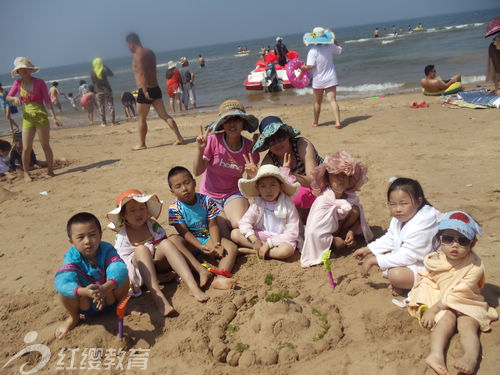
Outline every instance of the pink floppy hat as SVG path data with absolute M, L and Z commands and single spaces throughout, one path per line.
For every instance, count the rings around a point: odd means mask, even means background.
M 129 189 L 122 192 L 116 200 L 117 207 L 109 212 L 106 217 L 110 222 L 107 227 L 112 230 L 118 231 L 123 224 L 123 220 L 120 214 L 124 205 L 131 200 L 134 200 L 140 203 L 145 203 L 148 210 L 148 216 L 156 219 L 160 216 L 163 203 L 155 194 L 146 195 L 136 189 Z
M 311 172 L 312 179 L 311 187 L 313 194 L 318 195 L 325 189 L 328 183 L 324 172 L 331 174 L 337 174 L 344 173 L 350 177 L 350 185 L 347 190 L 359 191 L 362 185 L 368 181 L 367 176 L 367 167 L 358 160 L 353 158 L 350 154 L 344 151 L 342 151 L 334 154 L 326 156 L 323 163 L 315 167 Z

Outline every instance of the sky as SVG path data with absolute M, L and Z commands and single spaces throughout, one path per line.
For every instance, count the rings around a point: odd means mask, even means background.
M 124 38 L 131 31 L 138 33 L 144 45 L 156 51 L 163 51 L 202 46 L 310 31 L 314 26 L 340 27 L 451 13 L 497 8 L 499 0 L 384 0 L 380 1 L 366 0 L 318 0 L 314 1 L 294 0 L 177 0 L 26 0 L 3 2 L 1 15 L 3 31 L 0 35 L 0 73 L 11 72 L 13 60 L 18 56 L 29 56 L 36 66 L 49 67 L 89 61 L 98 56 L 104 59 L 129 55 Z M 500 15 L 492 13 L 492 18 Z

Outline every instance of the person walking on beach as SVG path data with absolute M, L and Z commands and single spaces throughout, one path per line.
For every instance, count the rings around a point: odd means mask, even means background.
M 99 105 L 99 109 L 101 116 L 101 126 L 106 126 L 106 122 L 105 103 L 107 103 L 110 114 L 112 118 L 112 124 L 118 124 L 115 120 L 115 114 L 114 105 L 111 86 L 108 81 L 108 77 L 112 77 L 114 75 L 112 71 L 103 63 L 102 59 L 98 57 L 93 60 L 93 70 L 90 75 L 92 81 L 96 92 L 97 101 Z
M 58 96 L 62 94 L 58 88 L 58 82 L 54 82 L 53 81 L 52 86 L 49 90 L 49 94 L 52 104 L 56 106 L 58 108 L 58 112 L 61 113 L 62 111 L 60 102 Z
M 196 110 L 196 94 L 195 90 L 194 81 L 195 76 L 193 72 L 189 69 L 189 62 L 186 57 L 182 57 L 180 60 L 182 66 L 179 71 L 182 79 L 183 101 L 186 112 L 188 108 L 190 102 L 193 106 L 193 109 Z
M 3 111 L 7 120 L 9 123 L 10 129 L 10 133 L 14 133 L 14 126 L 19 132 L 19 127 L 16 122 L 12 119 L 11 114 L 11 106 L 9 102 L 7 102 L 7 91 L 3 88 L 1 82 L 0 84 L 0 107 Z
M 23 128 L 22 133 L 23 145 L 22 158 L 24 173 L 24 182 L 31 182 L 32 178 L 29 174 L 29 170 L 31 163 L 31 155 L 35 134 L 37 133 L 47 161 L 47 176 L 50 177 L 54 176 L 53 167 L 53 153 L 49 143 L 50 137 L 50 125 L 44 103 L 47 105 L 54 121 L 57 126 L 62 127 L 62 123 L 57 119 L 50 99 L 47 87 L 43 79 L 32 77 L 32 73 L 38 72 L 40 68 L 33 65 L 29 58 L 25 57 L 17 57 L 14 61 L 14 68 L 11 73 L 13 78 L 18 74 L 22 78 L 15 81 L 7 96 L 7 101 L 19 107 L 23 104 Z
M 340 121 L 340 112 L 338 104 L 336 100 L 336 87 L 339 86 L 333 59 L 334 54 L 338 55 L 342 53 L 342 48 L 335 39 L 334 33 L 321 27 L 315 27 L 312 33 L 306 33 L 303 39 L 306 46 L 313 45 L 308 54 L 307 59 L 307 63 L 300 68 L 302 70 L 312 70 L 313 74 L 313 81 L 312 85 L 314 92 L 314 120 L 312 127 L 318 126 L 323 96 L 326 93 L 327 98 L 331 105 L 336 121 L 335 128 L 339 129 L 343 128 Z
M 181 145 L 184 141 L 181 135 L 174 119 L 168 115 L 162 100 L 162 93 L 157 81 L 156 70 L 156 57 L 152 50 L 143 47 L 137 33 L 131 33 L 127 35 L 126 40 L 128 47 L 133 56 L 133 69 L 138 90 L 137 103 L 137 111 L 139 122 L 139 134 L 140 140 L 138 144 L 131 149 L 135 151 L 138 150 L 146 149 L 147 121 L 147 116 L 152 104 L 160 118 L 164 120 L 175 133 L 177 140 L 173 145 Z

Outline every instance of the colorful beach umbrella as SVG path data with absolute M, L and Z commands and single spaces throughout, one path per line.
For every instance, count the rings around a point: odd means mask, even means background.
M 489 36 L 493 35 L 499 32 L 500 32 L 500 17 L 498 17 L 494 19 L 488 24 L 486 32 L 484 36 L 485 38 Z

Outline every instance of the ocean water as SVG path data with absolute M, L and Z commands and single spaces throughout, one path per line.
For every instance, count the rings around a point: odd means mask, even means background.
M 335 28 L 335 24 L 323 26 L 332 28 L 343 49 L 341 56 L 335 56 L 335 64 L 340 83 L 338 90 L 338 99 L 356 98 L 418 91 L 425 64 L 435 64 L 439 75 L 445 78 L 458 73 L 462 74 L 462 82 L 472 84 L 483 84 L 485 79 L 487 51 L 491 38 L 483 39 L 488 21 L 500 15 L 499 9 L 400 20 L 339 28 Z M 312 88 L 287 90 L 281 93 L 267 93 L 246 91 L 243 82 L 260 58 L 260 47 L 269 45 L 273 48 L 275 35 L 267 38 L 250 40 L 164 52 L 156 51 L 159 82 L 168 108 L 168 98 L 165 91 L 165 73 L 168 60 L 178 61 L 183 55 L 189 58 L 191 68 L 195 75 L 198 109 L 208 111 L 216 111 L 220 103 L 227 98 L 236 98 L 248 105 L 256 104 L 303 103 L 312 102 Z M 65 93 L 77 94 L 79 79 L 90 81 L 91 61 L 76 64 L 56 67 L 42 67 L 37 76 L 46 80 L 48 87 L 52 81 L 58 81 L 60 90 Z M 135 81 L 131 67 L 132 55 L 104 61 L 115 74 L 110 80 L 113 91 L 118 119 L 124 119 L 124 113 L 119 97 L 121 92 L 135 90 Z M 64 113 L 60 116 L 66 127 L 87 125 L 86 114 L 82 111 L 76 112 L 67 101 L 61 98 Z M 302 42 L 303 33 L 282 36 L 288 49 L 297 51 L 301 59 L 306 60 L 308 49 Z M 14 82 L 9 74 L 2 74 L 0 80 L 6 88 Z M 416 27 L 420 21 L 426 31 L 416 32 L 406 32 L 408 25 Z M 251 50 L 251 54 L 241 56 L 236 53 L 238 45 L 245 46 Z M 6 134 L 8 127 L 5 117 L 0 117 L 0 134 Z M 197 60 L 199 53 L 206 59 L 206 68 L 200 68 Z M 406 31 L 394 37 L 391 30 L 393 25 Z M 383 36 L 376 39 L 372 37 L 376 26 Z M 21 125 L 20 113 L 12 117 Z M 93 114 L 97 122 L 100 118 L 97 111 Z M 388 35 L 383 35 L 384 27 Z

